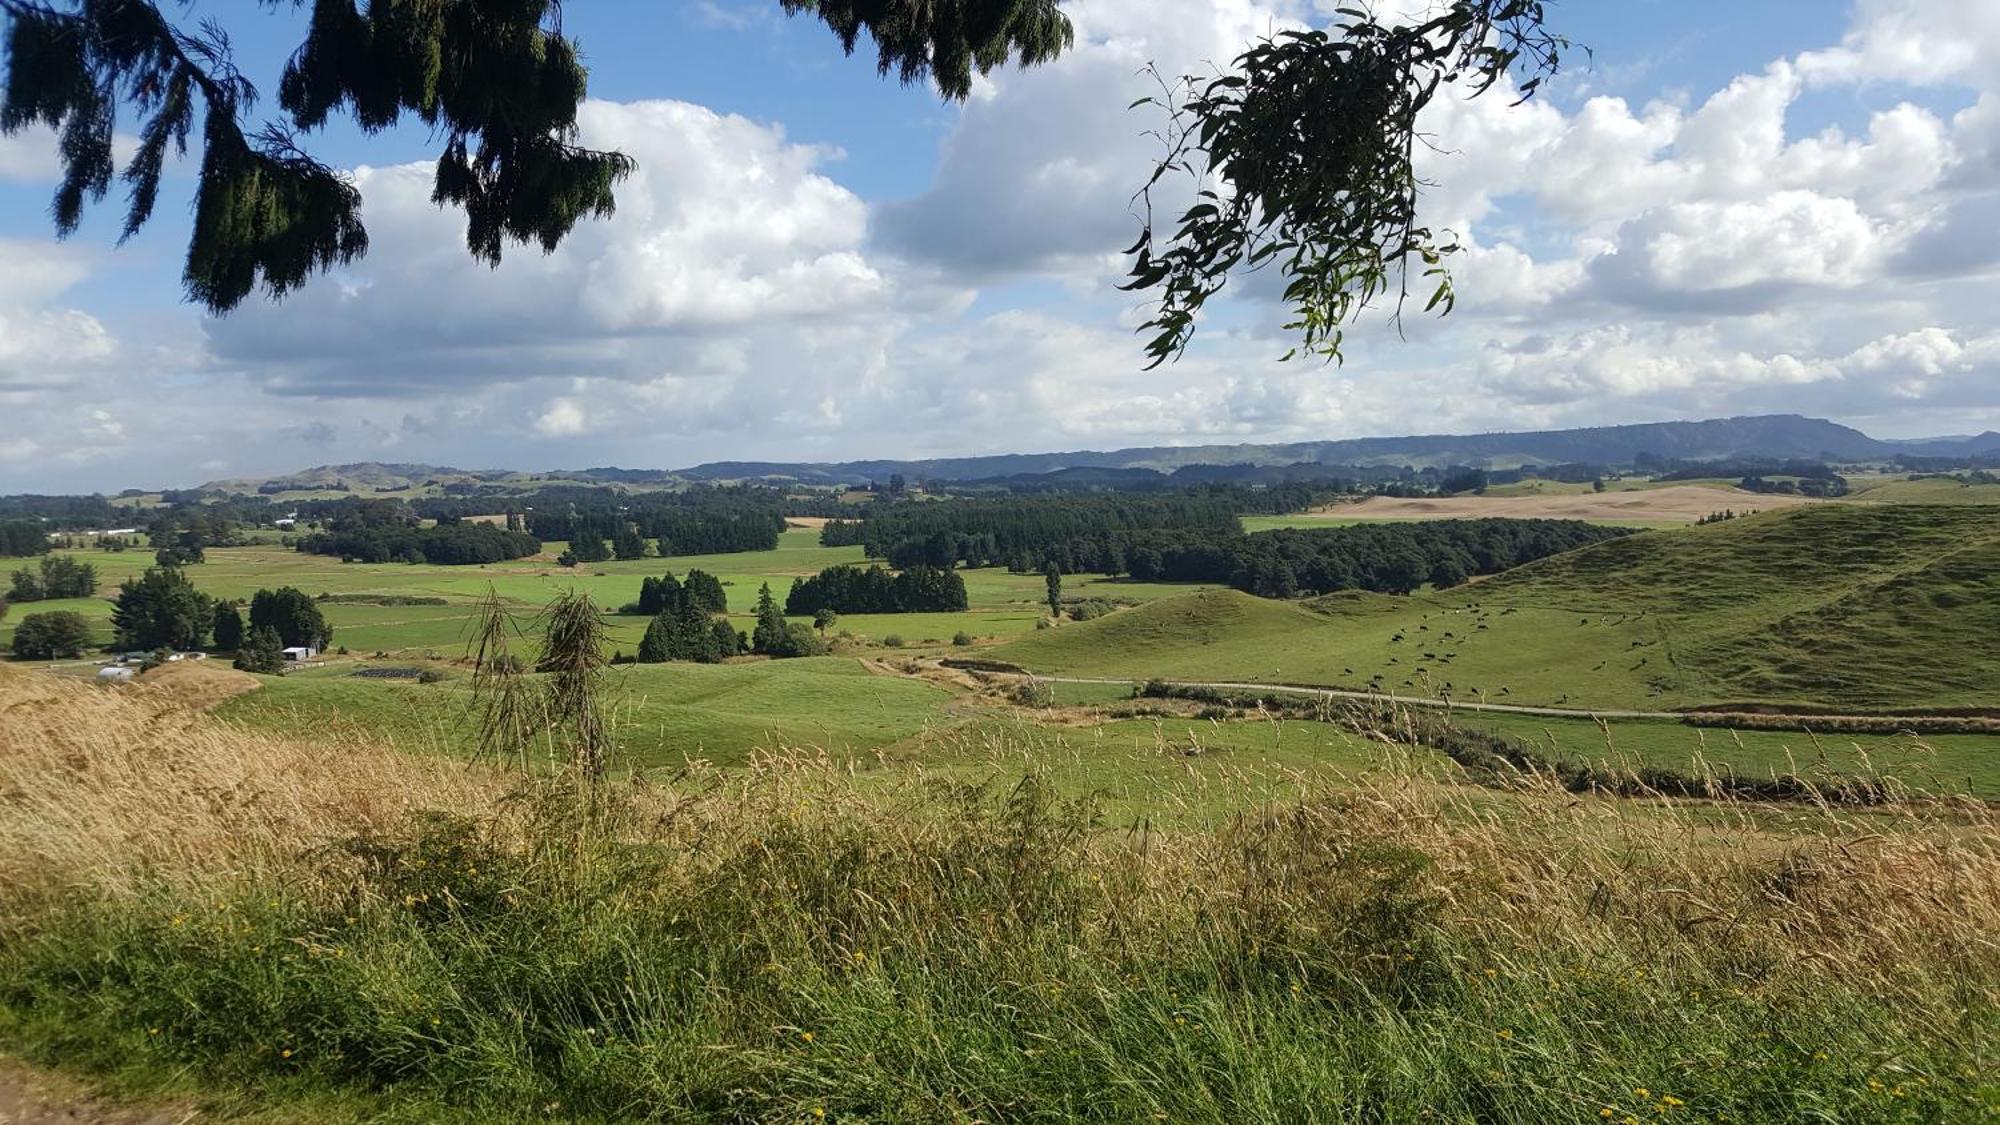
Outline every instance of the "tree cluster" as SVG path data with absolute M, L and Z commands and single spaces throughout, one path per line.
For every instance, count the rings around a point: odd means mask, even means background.
M 236 649 L 234 665 L 239 670 L 261 674 L 279 674 L 284 671 L 283 640 L 275 629 L 267 625 L 250 631 L 249 638 Z
M 894 568 L 1036 564 L 1048 547 L 1087 535 L 1145 530 L 1195 530 L 1236 533 L 1241 525 L 1228 499 L 1192 492 L 1165 493 L 1055 494 L 1001 499 L 957 500 L 947 503 L 910 502 L 869 509 L 862 522 L 830 522 L 821 534 L 824 545 L 847 545 L 858 542 L 870 558 L 884 558 Z
M 88 621 L 80 614 L 73 611 L 55 611 L 28 615 L 19 622 L 12 640 L 12 651 L 15 657 L 26 660 L 52 660 L 80 657 L 91 645 L 91 631 Z
M 682 596 L 674 606 L 655 615 L 644 636 L 638 651 L 638 660 L 642 663 L 659 663 L 673 661 L 704 663 L 718 663 L 740 654 L 743 646 L 741 636 L 726 618 L 714 617 L 689 597 Z
M 966 611 L 969 602 L 963 577 L 951 570 L 922 565 L 893 574 L 883 568 L 842 565 L 824 569 L 816 576 L 795 580 L 786 600 L 785 613 L 791 616 L 814 616 L 824 609 L 843 614 L 873 614 Z
M 788 658 L 821 655 L 825 650 L 823 644 L 810 627 L 802 623 L 787 622 L 767 583 L 761 587 L 756 607 L 756 622 L 751 638 L 751 652 L 776 658 Z
M 198 591 L 178 567 L 155 567 L 122 584 L 111 616 L 119 647 L 128 650 L 194 650 L 202 648 L 214 622 L 214 599 Z
M 397 562 L 449 565 L 487 564 L 531 556 L 541 550 L 541 541 L 530 534 L 481 523 L 464 523 L 426 528 L 404 525 L 376 524 L 336 529 L 300 536 L 295 546 L 299 552 L 338 557 L 347 562 L 374 563 Z
M 0 520 L 0 556 L 13 557 L 27 557 L 45 554 L 50 550 L 50 543 L 45 525 L 38 519 L 22 519 L 18 520 Z
M 704 612 L 716 614 L 726 613 L 728 609 L 726 592 L 719 579 L 699 568 L 689 571 L 684 582 L 670 573 L 659 578 L 647 577 L 642 581 L 639 600 L 630 608 L 630 612 L 651 616 L 674 609 L 684 601 L 691 602 Z
M 537 494 L 534 510 L 526 515 L 526 528 L 541 539 L 567 541 L 578 563 L 645 557 L 648 547 L 660 557 L 748 552 L 774 549 L 786 525 L 784 515 L 789 502 L 782 491 L 764 488 L 706 487 L 674 492 L 629 493 L 621 489 L 602 488 L 561 490 L 562 502 L 547 494 Z
M 0 496 L 0 522 L 28 520 L 46 524 L 48 528 L 60 530 L 93 530 L 130 525 L 133 514 L 131 509 L 118 506 L 102 495 L 58 496 L 39 494 L 12 494 Z M 4 550 L 5 538 L 0 535 L 0 554 L 13 553 Z
M 250 634 L 254 637 L 258 630 L 268 628 L 276 633 L 283 647 L 301 646 L 322 650 L 331 640 L 334 631 L 326 621 L 318 603 L 296 587 L 283 587 L 275 590 L 261 589 L 253 597 L 249 607 L 248 622 Z
M 99 583 L 94 565 L 78 562 L 67 555 L 49 555 L 40 559 L 37 571 L 24 568 L 12 572 L 8 600 L 15 602 L 28 602 L 90 597 L 95 595 Z
M 1829 478 L 1813 477 L 1802 477 L 1798 479 L 1770 479 L 1754 475 L 1742 478 L 1737 484 L 1738 488 L 1745 491 L 1762 494 L 1799 495 L 1822 498 L 1835 498 L 1847 495 L 1850 483 L 1843 477 L 1834 475 Z

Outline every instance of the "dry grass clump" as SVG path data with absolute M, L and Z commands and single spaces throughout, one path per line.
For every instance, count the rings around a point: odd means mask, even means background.
M 149 881 L 189 881 L 224 874 L 249 875 L 282 867 L 316 844 L 398 824 L 416 809 L 486 810 L 498 789 L 491 778 L 454 764 L 425 762 L 350 738 L 303 731 L 295 739 L 256 734 L 216 721 L 178 699 L 174 690 L 110 690 L 88 682 L 0 667 L 0 889 L 82 885 L 125 891 Z M 197 677 L 175 674 L 170 684 L 192 683 Z

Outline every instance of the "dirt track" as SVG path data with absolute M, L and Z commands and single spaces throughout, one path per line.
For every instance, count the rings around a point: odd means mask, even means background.
M 211 1118 L 185 1105 L 128 1106 L 100 1097 L 78 1084 L 7 1059 L 0 1059 L 0 1125 L 173 1125 Z
M 1331 519 L 1423 519 L 1491 517 L 1645 521 L 1693 523 L 1705 516 L 1728 508 L 1740 514 L 1820 502 L 1806 497 L 1762 494 L 1689 485 L 1677 485 L 1660 488 L 1618 492 L 1494 497 L 1412 498 L 1374 497 L 1313 513 Z

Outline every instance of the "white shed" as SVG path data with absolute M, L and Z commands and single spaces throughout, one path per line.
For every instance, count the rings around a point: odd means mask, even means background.
M 96 677 L 99 682 L 108 684 L 127 683 L 133 680 L 135 673 L 134 668 L 123 666 L 107 666 L 99 670 Z

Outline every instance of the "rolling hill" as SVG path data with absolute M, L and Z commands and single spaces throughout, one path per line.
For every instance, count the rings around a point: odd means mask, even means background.
M 993 650 L 993 656 L 1039 671 L 1084 675 L 1304 683 L 1526 704 L 1671 710 L 1742 702 L 1856 711 L 2000 707 L 2000 512 L 1981 507 L 1824 505 L 1772 513 L 1698 528 L 1647 533 L 1556 556 L 1460 589 L 1405 598 L 1345 593 L 1310 603 L 1268 602 L 1233 593 L 1206 593 L 1157 602 L 1090 622 L 1042 632 Z
M 1797 415 L 1761 416 L 1512 433 L 1400 436 L 1297 443 L 1186 446 L 911 460 L 873 460 L 830 463 L 716 462 L 681 470 L 688 478 L 713 480 L 781 478 L 813 483 L 863 483 L 899 473 L 912 478 L 963 481 L 1049 473 L 1080 468 L 1153 470 L 1164 473 L 1192 465 L 1294 466 L 1304 464 L 1364 466 L 1473 464 L 1496 468 L 1580 462 L 1627 465 L 1644 455 L 1667 459 L 1708 460 L 1743 457 L 1856 460 L 1918 451 L 1878 440 L 1848 426 Z M 1940 440 L 1922 444 L 1922 453 L 1942 455 L 1979 438 L 1962 443 Z

